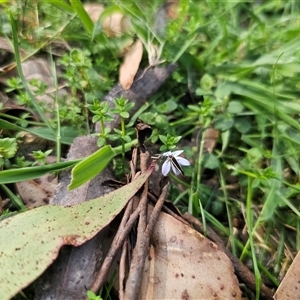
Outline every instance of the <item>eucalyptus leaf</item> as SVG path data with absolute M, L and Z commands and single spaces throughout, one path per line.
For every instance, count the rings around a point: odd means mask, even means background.
M 136 194 L 153 171 L 153 164 L 148 170 L 132 182 L 115 191 L 98 198 L 76 205 L 68 207 L 58 206 L 43 206 L 17 215 L 4 220 L 0 222 L 0 244 L 4 247 L 1 247 L 0 264 L 0 280 L 1 284 L 0 295 L 1 300 L 11 299 L 11 298 L 41 275 L 50 264 L 56 259 L 60 248 L 64 245 L 70 245 L 77 246 L 81 245 L 92 238 L 114 219 L 117 214 L 119 214 L 130 198 Z

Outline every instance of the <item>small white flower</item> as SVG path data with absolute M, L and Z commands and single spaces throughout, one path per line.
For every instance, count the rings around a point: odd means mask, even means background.
M 173 152 L 169 151 L 162 154 L 163 157 L 167 157 L 165 161 L 162 166 L 162 173 L 165 177 L 169 173 L 171 169 L 175 175 L 180 175 L 180 174 L 184 175 L 183 168 L 182 170 L 181 166 L 189 166 L 190 164 L 188 160 L 178 156 L 185 150 L 178 150 Z

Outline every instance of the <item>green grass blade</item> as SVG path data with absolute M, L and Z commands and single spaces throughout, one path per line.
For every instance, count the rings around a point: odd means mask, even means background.
M 0 172 L 0 184 L 6 184 L 11 183 L 38 178 L 48 173 L 49 172 L 55 172 L 60 171 L 64 169 L 69 168 L 73 166 L 81 160 L 72 160 L 74 161 L 69 161 L 52 164 L 41 166 L 30 167 L 26 167 L 18 169 L 14 169 L 6 170 Z
M 42 0 L 39 2 L 50 4 L 61 10 L 62 12 L 67 13 L 73 15 L 74 13 L 74 9 L 64 1 L 62 0 Z
M 19 47 L 18 36 L 17 32 L 16 23 L 13 17 L 13 15 L 11 11 L 9 11 L 10 21 L 12 29 L 13 43 L 14 50 L 18 73 L 19 76 L 26 91 L 30 97 L 31 100 L 37 112 L 48 128 L 53 130 L 54 134 L 55 133 L 51 125 L 34 96 L 30 89 L 24 76 L 21 64 L 21 60 L 20 56 Z
M 6 185 L 2 184 L 1 185 L 2 189 L 3 189 L 10 199 L 13 204 L 17 209 L 18 210 L 24 210 L 24 212 L 27 208 L 18 196 L 13 193 Z
M 40 127 L 39 128 L 33 127 L 29 127 L 25 128 L 12 123 L 2 119 L 0 119 L 0 128 L 3 129 L 21 131 L 25 131 L 33 134 L 39 136 L 48 140 L 55 141 L 57 140 L 56 136 L 52 130 L 48 128 Z M 64 126 L 66 127 L 61 127 L 61 143 L 68 145 L 71 145 L 73 141 L 80 133 L 76 128 L 72 127 L 68 127 Z
M 92 36 L 94 29 L 94 25 L 91 19 L 84 8 L 80 0 L 70 0 L 70 2 L 78 17 L 82 23 L 86 30 L 88 34 Z

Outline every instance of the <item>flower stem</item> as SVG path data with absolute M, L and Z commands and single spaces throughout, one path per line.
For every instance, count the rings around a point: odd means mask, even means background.
M 124 119 L 125 118 L 121 117 L 121 123 L 122 139 L 122 161 L 123 171 L 125 171 L 125 142 L 124 144 L 125 140 L 124 142 L 125 132 L 125 124 Z

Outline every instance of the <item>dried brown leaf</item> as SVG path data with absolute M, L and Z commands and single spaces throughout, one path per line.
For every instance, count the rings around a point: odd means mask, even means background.
M 233 267 L 228 257 L 215 244 L 193 229 L 177 220 L 165 213 L 161 213 L 151 238 L 151 245 L 148 259 L 145 263 L 144 272 L 139 299 L 197 299 L 201 300 L 224 299 L 233 299 L 238 300 L 242 299 L 237 279 L 234 273 Z
M 293 261 L 293 262 L 288 271 L 277 290 L 274 296 L 274 299 L 279 300 L 300 300 L 300 282 L 299 278 L 300 262 L 300 252 L 298 252 L 298 253 Z
M 119 76 L 119 80 L 121 85 L 124 90 L 128 90 L 131 86 L 134 80 L 134 78 L 137 72 L 142 58 L 143 52 L 143 46 L 142 41 L 138 40 L 134 43 L 133 43 L 127 53 L 125 54 L 124 61 L 120 68 Z
M 105 9 L 103 5 L 98 3 L 85 3 L 84 6 L 84 8 L 90 17 L 93 22 L 96 23 L 98 20 L 100 16 Z
M 40 179 L 18 182 L 16 184 L 17 190 L 22 200 L 26 205 L 27 207 L 31 208 L 40 206 L 48 204 L 58 183 L 57 182 L 57 177 L 48 174 L 44 176 L 43 175 Z

